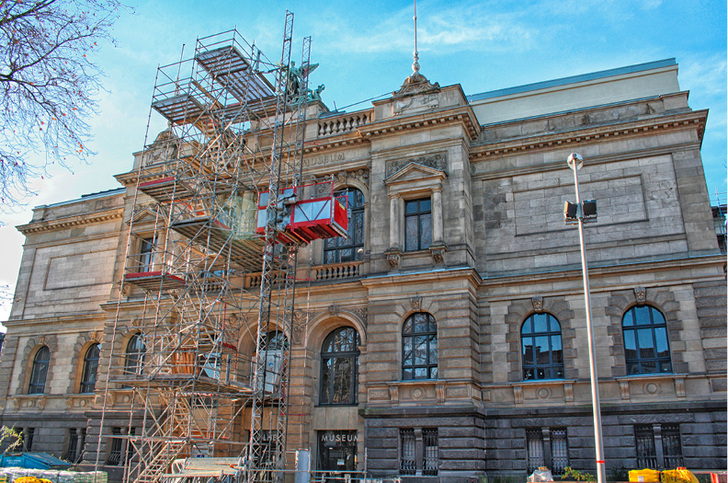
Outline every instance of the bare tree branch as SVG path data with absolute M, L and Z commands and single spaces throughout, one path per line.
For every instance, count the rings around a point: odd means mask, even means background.
M 87 119 L 98 109 L 97 95 L 101 89 L 99 67 L 88 60 L 87 55 L 99 48 L 99 43 L 113 42 L 111 31 L 114 22 L 126 7 L 118 0 L 0 0 L 0 203 L 5 207 L 11 207 L 30 193 L 28 184 L 31 179 L 45 174 L 49 164 L 57 164 L 67 167 L 70 160 L 86 161 L 91 153 L 86 146 L 91 134 Z M 39 153 L 43 162 L 30 163 L 29 158 L 37 159 Z

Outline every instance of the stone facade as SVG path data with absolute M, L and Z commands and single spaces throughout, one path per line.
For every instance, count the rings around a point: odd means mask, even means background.
M 356 188 L 365 199 L 362 253 L 349 262 L 324 264 L 324 243 L 318 239 L 299 252 L 299 283 L 292 343 L 289 449 L 309 449 L 319 470 L 331 439 L 353 443 L 356 467 L 374 476 L 436 481 L 470 481 L 478 475 L 526 475 L 536 461 L 550 465 L 558 458 L 579 470 L 595 470 L 585 308 L 577 231 L 563 221 L 563 202 L 574 199 L 573 173 L 565 166 L 568 154 L 579 151 L 586 161 L 579 174 L 582 198 L 598 200 L 598 222 L 586 226 L 594 327 L 608 476 L 640 465 L 637 441 L 647 429 L 654 438 L 659 467 L 677 450 L 664 442 L 676 435 L 682 464 L 696 470 L 726 468 L 726 324 L 725 259 L 718 250 L 699 149 L 708 111 L 693 111 L 687 104 L 688 93 L 678 89 L 675 62 L 661 62 L 467 98 L 459 86 L 440 87 L 423 81 L 420 89 L 404 89 L 358 113 L 331 113 L 319 102 L 308 124 L 304 164 L 306 179 L 334 176 L 336 189 Z M 0 361 L 2 424 L 34 429 L 33 449 L 67 455 L 72 429 L 85 430 L 85 465 L 97 462 L 121 476 L 111 440 L 99 437 L 100 417 L 105 414 L 104 435 L 127 434 L 140 413 L 127 388 L 104 384 L 135 331 L 135 323 L 145 309 L 138 291 L 118 292 L 126 253 L 155 222 L 136 209 L 136 238 L 127 239 L 132 207 L 150 200 L 135 194 L 134 171 L 117 176 L 124 188 L 34 210 L 33 221 L 19 228 L 27 238 L 14 304 Z M 355 404 L 321 404 L 322 347 L 327 336 L 338 327 L 352 327 L 359 335 Z M 623 317 L 633 309 L 647 307 L 663 315 L 670 370 L 629 372 Z M 552 316 L 559 324 L 560 377 L 524 379 L 524 322 L 536 316 Z M 436 376 L 408 379 L 405 323 L 413 315 L 426 313 L 434 318 L 436 330 L 426 365 Z M 79 394 L 85 352 L 96 342 L 102 346 L 96 394 Z M 411 201 L 428 201 L 428 244 L 412 250 Z M 44 393 L 27 394 L 35 355 L 42 345 L 51 349 Z M 237 346 L 253 351 L 256 344 L 248 332 Z M 244 442 L 246 422 L 241 420 L 235 430 Z

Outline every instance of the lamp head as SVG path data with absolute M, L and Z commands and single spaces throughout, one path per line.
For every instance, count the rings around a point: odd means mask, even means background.
M 567 164 L 572 170 L 577 169 L 581 169 L 583 166 L 583 159 L 581 155 L 577 153 L 572 153 L 568 156 L 567 160 Z

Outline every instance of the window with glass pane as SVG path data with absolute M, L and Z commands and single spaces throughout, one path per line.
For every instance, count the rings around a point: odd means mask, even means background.
M 42 346 L 36 353 L 34 357 L 31 372 L 28 394 L 43 394 L 45 386 L 50 359 L 50 349 L 46 346 Z
M 429 197 L 424 199 L 405 201 L 405 251 L 412 251 L 428 249 L 432 244 L 432 226 L 431 201 Z
M 563 353 L 561 339 L 561 331 L 559 321 L 553 316 L 546 313 L 532 314 L 524 321 L 521 331 L 523 380 L 544 379 L 560 379 L 564 377 Z
M 407 475 L 412 475 L 416 473 L 416 441 L 414 431 L 412 428 L 402 428 L 400 431 L 400 474 Z
M 141 375 L 143 371 L 144 358 L 146 350 L 142 336 L 139 333 L 132 336 L 127 344 L 125 355 L 124 373 L 128 375 Z
M 630 309 L 624 314 L 622 323 L 627 374 L 639 374 L 668 373 L 672 372 L 671 359 L 665 318 L 660 311 L 650 306 L 638 306 Z
M 86 352 L 84 358 L 83 369 L 80 390 L 81 393 L 90 393 L 94 392 L 97 378 L 97 373 L 99 361 L 100 345 L 98 344 L 93 344 Z
M 335 193 L 336 197 L 346 196 L 348 200 L 349 217 L 347 233 L 347 237 L 337 237 L 324 240 L 324 263 L 329 264 L 362 260 L 363 256 L 364 220 L 364 198 L 362 192 L 355 188 L 348 188 L 345 190 Z
M 359 345 L 359 336 L 357 331 L 350 327 L 342 327 L 331 332 L 326 338 L 323 345 L 321 355 L 321 384 L 320 405 L 340 405 L 357 404 L 357 389 Z
M 154 257 L 153 251 L 154 245 L 154 238 L 146 238 L 141 240 L 140 252 L 139 261 L 139 271 L 142 272 L 153 271 Z
M 437 331 L 436 321 L 433 316 L 427 313 L 415 313 L 408 317 L 403 325 L 402 334 L 402 359 L 403 379 L 407 380 L 416 379 L 436 379 L 438 366 Z

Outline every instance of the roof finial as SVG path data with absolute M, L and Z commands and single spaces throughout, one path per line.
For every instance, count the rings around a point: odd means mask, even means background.
M 417 39 L 417 17 L 416 4 L 416 0 L 414 0 L 414 18 L 413 16 L 414 24 L 414 44 L 413 61 L 412 68 L 415 75 L 419 73 L 420 67 L 418 54 Z

